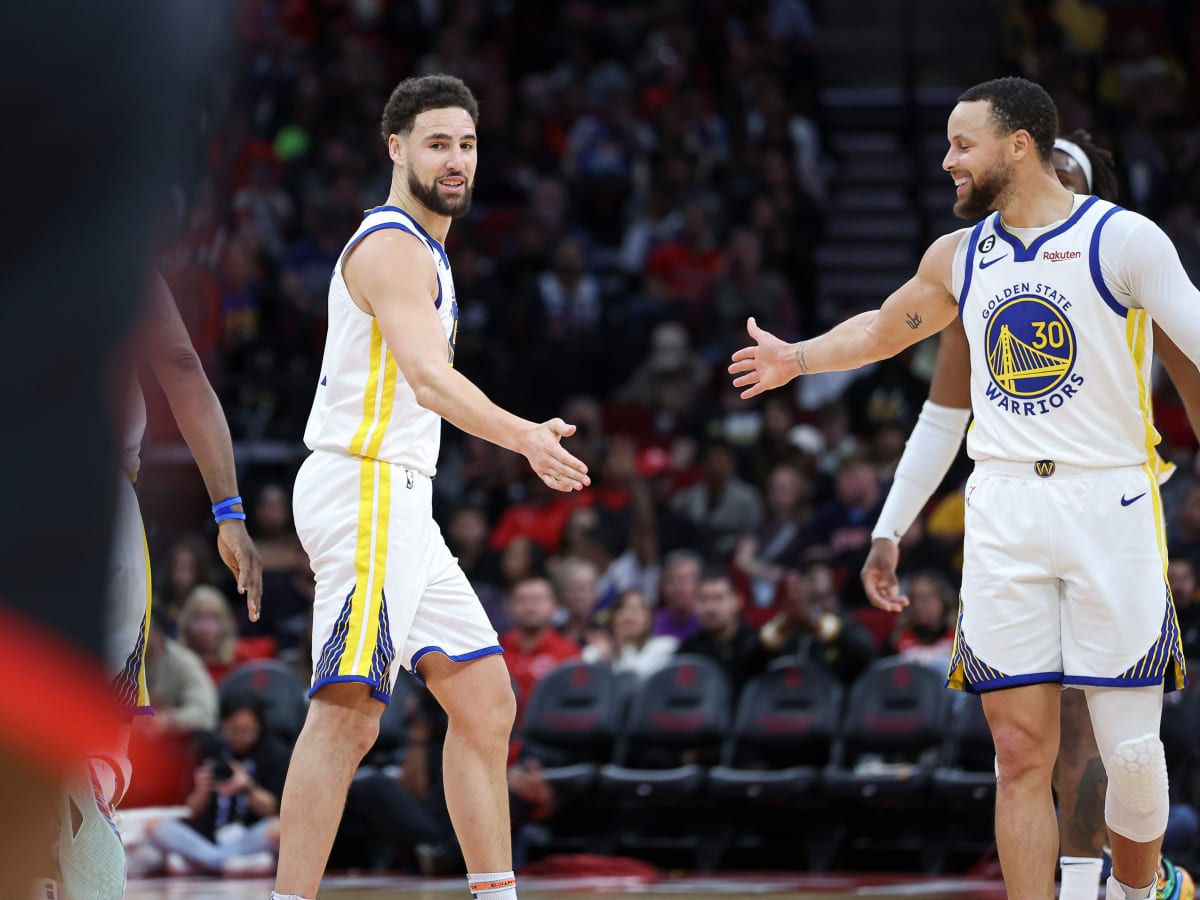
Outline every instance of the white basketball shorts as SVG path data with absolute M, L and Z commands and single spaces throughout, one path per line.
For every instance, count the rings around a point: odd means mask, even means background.
M 139 713 L 152 713 L 146 685 L 145 667 L 146 645 L 148 640 L 151 599 L 150 563 L 144 528 L 136 494 L 128 476 L 123 471 L 119 479 L 107 591 L 107 644 L 105 652 L 118 701 L 129 710 Z
M 1059 682 L 1067 685 L 1140 686 L 1163 683 L 1168 691 L 1185 686 L 1185 668 L 1178 623 L 1166 579 L 1165 538 L 1157 480 L 1150 465 L 1096 470 L 1062 465 L 985 460 L 979 463 L 966 485 L 964 568 L 958 629 L 948 676 L 949 687 L 980 692 L 1032 683 Z
M 432 514 L 432 482 L 427 476 L 381 461 L 317 450 L 302 465 L 295 482 L 293 506 L 297 531 L 316 577 L 313 632 L 313 679 L 310 697 L 330 683 L 357 682 L 369 685 L 375 698 L 388 703 L 400 666 L 415 672 L 422 657 L 436 651 L 459 663 L 502 652 L 496 634 L 468 580 L 447 547 Z

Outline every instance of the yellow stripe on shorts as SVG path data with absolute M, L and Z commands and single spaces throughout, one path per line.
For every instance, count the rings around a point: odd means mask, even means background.
M 353 652 L 342 653 L 337 675 L 369 677 L 380 636 L 380 615 L 386 572 L 390 497 L 391 465 L 365 457 L 360 464 L 360 495 L 355 555 L 355 587 L 350 603 L 351 608 L 346 649 Z

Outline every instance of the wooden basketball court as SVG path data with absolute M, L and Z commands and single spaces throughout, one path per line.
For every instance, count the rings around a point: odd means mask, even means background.
M 862 900 L 886 900 L 890 898 L 930 898 L 934 900 L 1003 900 L 1005 893 L 999 881 L 958 877 L 924 878 L 910 876 L 782 875 L 774 873 L 757 876 L 740 874 L 667 878 L 649 884 L 632 878 L 598 879 L 522 878 L 519 887 L 522 900 L 565 900 L 587 893 L 617 900 L 663 895 L 700 900 L 726 900 L 737 897 L 795 898 L 799 900 L 835 900 L 852 897 Z M 464 880 L 373 876 L 327 878 L 319 900 L 448 900 L 467 897 Z M 270 880 L 237 880 L 179 878 L 132 881 L 126 893 L 127 900 L 267 900 L 271 889 Z

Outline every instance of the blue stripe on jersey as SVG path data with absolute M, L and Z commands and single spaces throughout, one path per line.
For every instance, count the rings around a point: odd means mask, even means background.
M 1104 281 L 1100 265 L 1099 250 L 1101 231 L 1107 221 L 1116 213 L 1122 211 L 1121 207 L 1114 206 L 1098 222 L 1093 232 L 1089 249 L 1089 265 L 1092 279 L 1095 287 L 1107 306 L 1115 313 L 1123 318 L 1128 315 L 1129 309 L 1118 302 Z
M 364 217 L 373 213 L 383 211 L 390 211 L 400 213 L 408 218 L 419 234 L 431 243 L 436 249 L 442 259 L 444 265 L 449 269 L 449 262 L 448 257 L 441 243 L 435 239 L 414 219 L 410 213 L 398 207 L 389 205 L 384 205 L 372 209 L 365 212 Z
M 973 262 L 980 235 L 986 222 L 986 218 L 976 225 L 971 234 L 965 262 L 965 270 L 962 290 L 958 299 L 958 315 L 961 320 L 963 309 L 968 294 L 973 272 Z
M 1039 236 L 1027 248 L 1019 239 L 1004 229 L 999 211 L 993 216 L 993 230 L 1014 249 L 1014 262 L 1033 261 L 1043 244 L 1056 237 L 1073 227 L 1094 203 L 1099 199 L 1095 196 L 1091 196 L 1081 204 L 1079 208 L 1060 226 Z
M 403 223 L 395 222 L 387 222 L 372 226 L 355 237 L 345 248 L 339 261 L 344 260 L 347 255 L 367 236 L 379 230 L 391 228 L 397 229 L 413 235 L 415 237 L 420 237 Z

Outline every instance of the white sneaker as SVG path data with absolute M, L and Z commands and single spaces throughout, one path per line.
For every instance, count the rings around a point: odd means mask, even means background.
M 236 877 L 265 877 L 274 875 L 277 867 L 276 853 L 266 850 L 253 853 L 232 857 L 225 861 L 222 867 L 222 875 Z
M 63 885 L 68 895 L 89 900 L 122 900 L 126 881 L 126 862 L 124 848 L 109 806 L 89 765 L 85 773 L 68 783 L 62 802 L 58 856 Z

